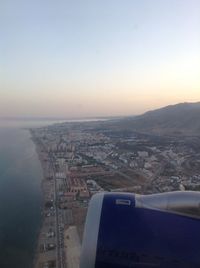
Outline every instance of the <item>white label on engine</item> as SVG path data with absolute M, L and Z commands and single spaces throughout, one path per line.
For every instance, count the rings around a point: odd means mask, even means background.
M 116 205 L 126 205 L 130 206 L 131 204 L 131 200 L 120 199 L 116 199 Z

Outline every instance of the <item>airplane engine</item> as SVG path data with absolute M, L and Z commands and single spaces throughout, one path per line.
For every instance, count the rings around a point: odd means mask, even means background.
M 90 202 L 85 226 L 82 249 L 80 264 L 80 268 L 151 268 L 155 267 L 170 268 L 200 268 L 200 192 L 185 192 L 173 192 L 160 194 L 146 195 L 141 195 L 126 193 L 102 193 L 94 195 Z

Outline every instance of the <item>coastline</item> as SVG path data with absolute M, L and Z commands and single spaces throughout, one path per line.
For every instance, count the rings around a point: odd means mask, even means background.
M 52 173 L 53 171 L 51 166 L 49 166 L 48 155 L 45 147 L 43 147 L 43 144 L 40 144 L 40 141 L 37 136 L 37 132 L 30 128 L 31 138 L 35 145 L 36 151 L 41 165 L 42 171 L 41 190 L 42 194 L 41 211 L 41 224 L 38 233 L 37 241 L 34 254 L 33 264 L 32 268 L 40 268 L 46 265 L 53 265 L 57 268 L 56 263 L 59 262 L 58 253 L 58 249 L 57 245 L 58 245 L 57 237 L 58 232 L 57 221 L 57 216 L 55 206 L 56 195 L 55 188 L 55 181 L 53 180 Z
M 29 131 L 31 135 L 31 140 L 32 140 L 35 147 L 35 150 L 41 166 L 42 170 L 42 178 L 40 186 L 42 194 L 41 206 L 40 211 L 41 209 L 41 222 L 37 232 L 37 236 L 36 240 L 35 247 L 33 255 L 32 268 L 36 268 L 38 258 L 40 247 L 40 239 L 44 222 L 44 188 L 43 186 L 44 182 L 46 175 L 45 177 L 44 161 L 42 157 L 42 154 L 41 149 L 37 142 L 31 129 L 29 129 Z

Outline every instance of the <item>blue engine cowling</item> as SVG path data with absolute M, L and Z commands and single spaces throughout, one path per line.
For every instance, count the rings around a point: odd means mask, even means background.
M 104 193 L 98 194 L 92 197 L 89 207 L 86 221 L 81 255 L 80 268 L 144 268 L 148 267 L 177 268 L 200 268 L 200 192 L 173 192 L 167 193 L 143 196 L 139 195 L 120 193 Z

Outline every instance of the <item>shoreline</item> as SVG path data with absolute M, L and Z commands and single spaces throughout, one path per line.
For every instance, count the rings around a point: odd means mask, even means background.
M 40 184 L 41 194 L 41 206 L 40 210 L 41 214 L 41 220 L 40 225 L 37 231 L 35 246 L 33 254 L 33 258 L 31 266 L 32 268 L 36 268 L 38 257 L 40 246 L 39 248 L 40 242 L 40 237 L 41 235 L 44 222 L 44 186 L 43 188 L 44 181 L 46 177 L 45 175 L 44 164 L 44 159 L 43 161 L 41 154 L 42 156 L 41 150 L 33 134 L 31 129 L 28 129 L 30 133 L 33 144 L 34 144 L 36 153 L 41 166 L 42 172 L 42 179 Z
M 31 138 L 35 145 L 35 149 L 42 168 L 41 193 L 42 193 L 41 204 L 41 219 L 40 228 L 38 229 L 38 233 L 37 240 L 34 252 L 34 256 L 32 264 L 32 268 L 40 268 L 49 263 L 56 263 L 59 261 L 58 256 L 58 251 L 57 247 L 58 243 L 57 238 L 58 231 L 57 222 L 57 215 L 55 209 L 55 202 L 56 198 L 55 187 L 55 182 L 51 174 L 51 168 L 48 161 L 48 153 L 45 147 L 40 143 L 40 139 L 37 136 L 37 132 L 30 128 Z M 50 209 L 49 204 L 51 202 L 53 202 L 52 206 Z M 48 234 L 53 232 L 55 234 L 52 236 Z

